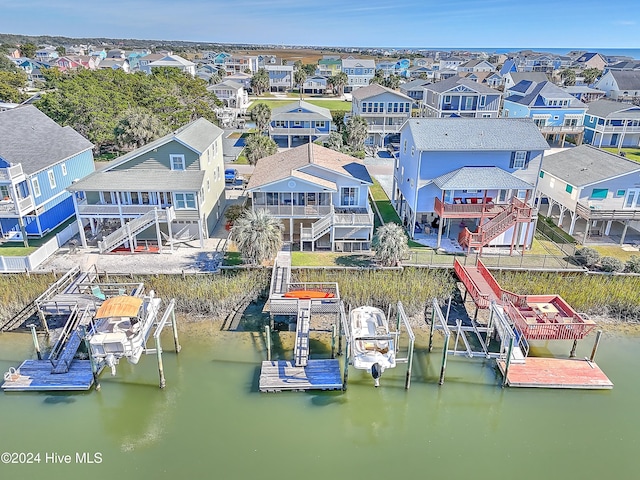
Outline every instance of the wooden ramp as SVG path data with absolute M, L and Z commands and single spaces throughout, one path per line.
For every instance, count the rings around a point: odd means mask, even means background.
M 551 388 L 572 389 L 613 389 L 613 383 L 595 363 L 587 360 L 527 357 L 525 364 L 510 364 L 507 376 L 507 385 L 513 387 Z M 504 376 L 505 362 L 501 360 L 496 363 Z
M 309 350 L 310 316 L 311 318 L 311 300 L 298 300 L 298 311 L 296 329 L 296 334 L 294 350 L 295 366 L 298 367 L 303 367 L 308 364 Z
M 342 390 L 342 382 L 339 361 L 335 359 L 320 359 L 318 360 L 309 360 L 306 367 L 297 367 L 290 361 L 283 360 L 262 362 L 259 384 L 259 391 L 266 392 L 320 390 Z
M 454 265 L 454 270 L 457 276 L 462 282 L 474 301 L 477 307 L 483 309 L 487 309 L 492 302 L 500 303 L 502 291 L 500 287 L 490 273 L 479 260 L 477 265 L 464 265 L 455 258 Z
M 90 389 L 93 383 L 93 377 L 91 367 L 91 362 L 88 360 L 74 360 L 66 373 L 56 374 L 52 374 L 52 364 L 47 360 L 27 360 L 22 363 L 18 369 L 19 375 L 18 379 L 5 381 L 2 386 L 3 391 L 85 391 Z

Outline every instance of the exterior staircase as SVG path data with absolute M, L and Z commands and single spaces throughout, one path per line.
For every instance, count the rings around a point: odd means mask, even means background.
M 468 228 L 464 228 L 460 233 L 458 237 L 458 242 L 462 247 L 467 249 L 476 248 L 480 249 L 488 244 L 489 242 L 520 222 L 529 221 L 532 215 L 532 207 L 514 197 L 508 207 L 493 218 L 479 226 L 476 232 L 471 232 Z
M 315 241 L 317 240 L 330 231 L 333 223 L 333 217 L 334 213 L 333 211 L 328 214 L 312 224 L 311 228 L 301 228 L 301 241 Z
M 102 254 L 110 251 L 127 241 L 132 239 L 137 235 L 158 221 L 169 223 L 175 218 L 175 213 L 172 207 L 165 209 L 153 209 L 141 216 L 131 220 L 121 227 L 108 235 L 101 241 L 98 242 L 99 251 Z

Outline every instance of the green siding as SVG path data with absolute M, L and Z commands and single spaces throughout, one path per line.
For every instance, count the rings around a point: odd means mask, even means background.
M 142 154 L 112 169 L 115 170 L 146 169 L 171 169 L 170 159 L 170 155 L 175 154 L 181 154 L 185 156 L 186 170 L 200 170 L 200 163 L 198 154 L 176 141 L 172 141 L 148 152 Z

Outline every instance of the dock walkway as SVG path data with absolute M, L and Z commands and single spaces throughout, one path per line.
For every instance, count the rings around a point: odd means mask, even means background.
M 319 359 L 317 360 L 308 360 L 307 366 L 299 367 L 292 362 L 284 360 L 262 362 L 258 389 L 262 392 L 271 392 L 317 390 L 341 390 L 343 386 L 340 369 L 339 360 L 335 359 Z
M 51 363 L 47 360 L 35 360 L 31 359 L 23 362 L 17 370 L 19 374 L 16 379 L 8 379 L 4 381 L 1 388 L 6 391 L 85 391 L 90 389 L 93 384 L 93 377 L 90 360 L 75 360 L 71 363 L 67 372 L 59 374 L 52 374 L 51 369 Z
M 575 389 L 613 389 L 613 383 L 595 363 L 587 360 L 529 357 L 524 364 L 510 364 L 507 375 L 507 385 L 512 387 Z M 504 376 L 505 362 L 501 360 L 496 363 Z
M 309 354 L 309 338 L 310 328 L 311 306 L 311 300 L 298 300 L 298 311 L 296 329 L 296 334 L 294 350 L 295 363 L 296 367 L 302 367 L 307 366 Z

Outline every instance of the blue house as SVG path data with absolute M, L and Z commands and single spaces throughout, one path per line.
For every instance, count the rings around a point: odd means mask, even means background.
M 269 127 L 270 136 L 281 146 L 286 147 L 290 147 L 318 140 L 323 140 L 327 138 L 331 130 L 332 116 L 329 109 L 321 107 L 299 100 L 299 101 L 287 104 L 272 111 L 271 119 Z
M 439 249 L 444 235 L 449 246 L 481 249 L 487 245 L 529 245 L 533 238 L 535 215 L 533 208 L 534 193 L 544 152 L 549 146 L 531 119 L 425 118 L 411 118 L 403 126 L 400 133 L 400 153 L 395 165 L 392 198 L 399 216 L 409 228 L 410 236 L 418 240 L 425 239 Z
M 486 118 L 497 118 L 502 96 L 501 92 L 469 79 L 454 75 L 453 77 L 425 86 L 420 115 L 426 117 L 435 117 L 439 118 L 451 116 Z
M 586 112 L 584 125 L 585 131 L 585 142 L 598 147 L 638 147 L 640 143 L 640 107 L 631 104 L 602 99 L 590 103 Z
M 92 144 L 69 126 L 62 127 L 33 106 L 25 106 L 0 112 L 0 232 L 5 238 L 23 239 L 26 232 L 27 237 L 40 238 L 74 215 L 73 197 L 65 188 L 94 171 Z
M 565 90 L 548 81 L 538 82 L 523 80 L 505 92 L 505 97 L 501 116 L 515 118 L 532 118 L 546 139 L 552 142 L 558 142 L 562 147 L 568 134 L 573 138 L 575 144 L 580 145 L 583 139 L 584 129 L 583 123 L 587 105 L 582 102 Z

